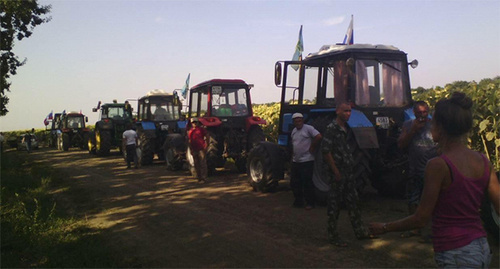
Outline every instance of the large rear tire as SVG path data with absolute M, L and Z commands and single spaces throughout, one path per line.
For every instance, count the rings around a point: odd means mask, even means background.
M 250 151 L 247 162 L 247 169 L 249 178 L 249 182 L 252 187 L 254 191 L 259 191 L 266 192 L 274 190 L 277 185 L 277 181 L 272 180 L 272 161 L 271 156 L 264 145 L 258 144 Z
M 68 134 L 67 133 L 63 133 L 62 136 L 62 148 L 64 151 L 68 151 L 70 146 L 70 138 Z
M 353 176 L 356 182 L 356 188 L 358 195 L 362 194 L 366 186 L 370 184 L 370 176 L 372 172 L 370 166 L 371 160 L 371 156 L 369 150 L 360 148 L 352 131 L 350 131 L 348 135 L 347 141 L 351 150 L 352 155 L 354 160 L 354 174 Z
M 145 133 L 141 133 L 139 136 L 139 143 L 140 153 L 139 157 L 140 161 L 139 161 L 141 165 L 145 165 L 152 164 L 154 155 L 153 149 L 152 147 L 154 143 L 154 141 L 153 141 L 147 137 Z
M 96 141 L 96 152 L 98 156 L 105 156 L 109 155 L 110 150 L 111 146 L 111 135 L 109 131 L 106 131 L 97 129 L 95 133 Z
M 214 133 L 210 132 L 209 133 L 210 138 L 209 141 L 207 151 L 206 159 L 207 163 L 208 176 L 213 176 L 215 173 L 217 165 L 220 161 L 220 157 L 218 153 L 218 142 Z
M 94 132 L 90 132 L 89 135 L 87 142 L 88 146 L 87 145 L 89 154 L 93 155 L 96 154 L 96 141 L 95 134 Z

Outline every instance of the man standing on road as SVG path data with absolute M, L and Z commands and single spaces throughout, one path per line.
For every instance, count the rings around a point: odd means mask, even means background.
M 408 207 L 409 215 L 413 215 L 420 202 L 423 189 L 423 183 L 426 165 L 428 160 L 437 156 L 436 147 L 431 134 L 431 123 L 429 117 L 429 107 L 427 103 L 423 101 L 418 101 L 414 103 L 413 110 L 415 119 L 404 122 L 401 135 L 398 140 L 398 147 L 404 151 L 408 151 L 409 159 L 409 179 L 407 184 L 406 193 L 408 201 Z M 405 232 L 401 234 L 403 238 L 420 235 L 420 229 Z M 427 238 L 422 239 L 427 241 Z M 427 235 L 423 237 L 429 237 Z
M 127 165 L 127 169 L 131 169 L 131 163 L 133 160 L 136 170 L 138 167 L 138 159 L 136 151 L 136 147 L 138 138 L 137 134 L 132 128 L 132 124 L 128 123 L 126 127 L 128 129 L 123 133 L 122 140 L 122 146 L 126 149 Z
M 336 111 L 337 115 L 336 119 L 328 125 L 322 140 L 321 149 L 323 155 L 326 172 L 329 175 L 330 189 L 328 196 L 327 210 L 328 218 L 328 239 L 330 243 L 338 247 L 347 247 L 347 245 L 340 237 L 337 230 L 338 219 L 340 211 L 340 204 L 343 199 L 348 210 L 350 219 L 355 235 L 359 240 L 373 238 L 361 219 L 361 214 L 357 204 L 359 199 L 355 186 L 355 179 L 353 173 L 355 164 L 347 139 L 349 128 L 347 122 L 351 115 L 351 106 L 347 103 L 342 103 L 337 106 Z
M 304 119 L 302 113 L 296 113 L 291 116 L 295 127 L 292 131 L 291 136 L 293 147 L 293 160 L 291 170 L 291 176 L 290 183 L 295 199 L 293 205 L 295 207 L 302 207 L 305 199 L 306 203 L 306 209 L 308 210 L 312 209 L 315 205 L 314 185 L 312 180 L 314 164 L 314 153 L 322 138 L 321 134 L 312 126 L 304 123 Z
M 207 130 L 201 126 L 198 118 L 191 118 L 192 127 L 188 134 L 188 143 L 194 162 L 194 164 L 199 183 L 205 183 L 207 177 L 208 172 L 206 159 L 207 143 L 209 140 L 209 135 Z

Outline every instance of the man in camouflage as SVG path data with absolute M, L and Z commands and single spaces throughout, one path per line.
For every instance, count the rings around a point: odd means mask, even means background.
M 347 123 L 351 114 L 351 106 L 345 102 L 336 107 L 337 116 L 335 120 L 328 125 L 322 140 L 321 149 L 324 160 L 324 168 L 329 177 L 330 189 L 328 196 L 327 215 L 328 213 L 328 239 L 331 244 L 340 247 L 346 247 L 347 245 L 340 237 L 337 230 L 338 219 L 340 211 L 340 204 L 343 200 L 348 211 L 350 219 L 355 235 L 359 239 L 366 239 L 373 238 L 364 224 L 361 219 L 361 214 L 357 205 L 358 201 L 358 195 L 355 186 L 355 179 L 353 175 L 354 161 L 350 148 L 347 141 L 347 136 L 349 127 Z

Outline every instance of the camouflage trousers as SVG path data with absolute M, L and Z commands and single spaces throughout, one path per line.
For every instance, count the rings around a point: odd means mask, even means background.
M 349 215 L 350 221 L 356 237 L 359 239 L 369 235 L 369 231 L 361 219 L 361 214 L 358 205 L 359 198 L 355 186 L 355 180 L 352 175 L 352 173 L 343 173 L 343 177 L 340 181 L 336 181 L 331 175 L 330 184 L 331 187 L 328 196 L 327 214 L 328 216 L 328 239 L 331 241 L 339 238 L 337 227 L 341 204 L 344 202 Z

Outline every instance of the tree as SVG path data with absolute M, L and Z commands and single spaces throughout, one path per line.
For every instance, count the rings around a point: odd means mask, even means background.
M 0 83 L 0 116 L 5 116 L 8 112 L 7 106 L 9 99 L 5 94 L 10 91 L 10 84 L 7 80 L 17 73 L 17 69 L 26 63 L 26 59 L 20 61 L 13 51 L 16 38 L 19 41 L 25 38 L 29 38 L 32 34 L 35 27 L 43 23 L 50 21 L 51 17 L 42 17 L 50 12 L 51 6 L 40 6 L 36 0 L 0 0 L 0 55 L 1 53 L 0 72 L 1 76 Z

